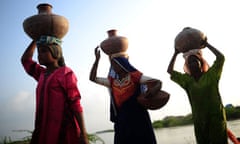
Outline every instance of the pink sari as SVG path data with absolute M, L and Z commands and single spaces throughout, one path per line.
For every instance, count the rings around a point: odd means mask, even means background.
M 82 108 L 80 102 L 80 93 L 77 87 L 77 79 L 75 75 L 71 69 L 65 66 L 57 69 L 52 73 L 50 75 L 46 75 L 46 70 L 38 64 L 31 60 L 27 60 L 23 65 L 27 73 L 33 77 L 38 81 L 36 92 L 36 111 L 35 128 L 33 134 L 31 143 L 36 144 L 57 144 L 61 143 L 68 144 L 74 144 L 79 142 L 80 129 L 76 120 L 74 116 L 73 111 L 82 112 Z

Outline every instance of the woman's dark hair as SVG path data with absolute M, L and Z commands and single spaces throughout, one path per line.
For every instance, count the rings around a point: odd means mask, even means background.
M 62 57 L 58 59 L 58 65 L 61 66 L 61 67 L 66 65 L 65 62 L 63 55 Z
M 63 66 L 65 66 L 65 61 L 63 55 L 61 46 L 56 44 L 53 44 L 49 46 L 49 49 L 51 53 L 54 58 L 58 59 L 58 65 L 62 67 Z
M 197 56 L 195 55 L 190 55 L 189 57 L 188 55 L 187 61 L 188 67 L 190 70 L 191 71 L 194 69 L 195 70 L 199 69 L 201 71 L 202 68 L 201 68 L 203 64 L 202 60 Z

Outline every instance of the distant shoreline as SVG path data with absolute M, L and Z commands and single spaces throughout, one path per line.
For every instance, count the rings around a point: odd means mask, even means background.
M 193 124 L 192 114 L 191 113 L 184 116 L 168 116 L 162 119 L 163 120 L 158 120 L 153 122 L 153 127 L 157 129 L 158 128 L 164 128 L 177 126 L 181 126 Z M 229 104 L 225 106 L 226 116 L 227 121 L 235 120 L 240 119 L 240 106 L 235 106 L 235 107 L 231 104 Z
M 192 115 L 191 113 L 184 116 L 167 116 L 161 120 L 157 120 L 152 123 L 154 129 L 166 128 L 180 126 L 190 125 L 193 124 Z M 230 104 L 226 105 L 225 108 L 227 121 L 237 120 L 240 119 L 240 106 L 234 106 Z M 115 131 L 112 129 L 107 129 L 109 130 L 105 130 L 96 132 L 96 134 L 99 134 L 113 132 Z

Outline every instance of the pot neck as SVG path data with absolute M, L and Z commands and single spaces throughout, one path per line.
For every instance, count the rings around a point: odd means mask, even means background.
M 117 30 L 113 29 L 108 31 L 107 30 L 108 36 L 109 37 L 117 36 Z
M 40 14 L 51 14 L 52 12 L 52 5 L 45 3 L 41 3 L 43 4 L 39 4 L 37 7 L 39 15 Z

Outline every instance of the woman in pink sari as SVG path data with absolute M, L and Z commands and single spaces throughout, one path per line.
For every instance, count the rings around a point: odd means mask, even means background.
M 22 56 L 21 61 L 26 72 L 35 79 L 38 83 L 36 91 L 36 105 L 35 122 L 35 126 L 32 137 L 31 144 L 88 144 L 87 134 L 85 129 L 83 115 L 83 110 L 80 101 L 81 96 L 77 86 L 77 79 L 73 71 L 69 67 L 65 66 L 61 48 L 61 40 L 55 37 L 49 36 L 41 36 L 38 41 L 32 41 L 28 47 L 25 51 Z M 37 46 L 39 64 L 32 60 L 33 54 Z

